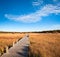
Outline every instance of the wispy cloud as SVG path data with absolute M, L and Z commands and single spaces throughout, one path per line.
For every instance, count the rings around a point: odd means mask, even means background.
M 37 1 L 33 1 L 32 4 L 34 6 L 38 6 L 42 4 L 43 2 L 43 0 L 35 0 Z
M 53 25 L 48 29 L 52 30 L 50 29 L 55 30 L 59 30 L 60 29 L 60 25 L 59 24 L 55 24 Z
M 47 4 L 49 5 L 45 5 L 41 10 L 37 10 L 35 13 L 33 13 L 26 15 L 20 15 L 16 16 L 18 15 L 5 14 L 5 17 L 12 20 L 25 22 L 29 23 L 36 22 L 42 19 L 42 17 L 48 16 L 49 15 L 53 13 L 53 14 L 57 14 L 60 13 L 60 7 L 56 5 Z

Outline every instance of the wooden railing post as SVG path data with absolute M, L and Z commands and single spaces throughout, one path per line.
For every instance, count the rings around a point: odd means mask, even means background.
M 14 41 L 13 44 L 13 48 L 15 44 L 15 43 Z
M 6 46 L 6 53 L 9 53 L 8 48 L 8 46 Z
M 18 39 L 17 38 L 16 43 L 18 43 Z
M 1 52 L 0 55 L 1 57 Z

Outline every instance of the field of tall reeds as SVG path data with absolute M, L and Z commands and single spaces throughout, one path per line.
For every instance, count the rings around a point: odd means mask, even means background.
M 31 33 L 29 39 L 30 37 L 30 41 L 29 52 L 29 57 L 60 57 L 60 33 Z
M 6 52 L 6 46 L 8 46 L 8 48 L 12 47 L 14 41 L 14 43 L 15 43 L 23 37 L 24 37 L 24 34 L 18 33 L 0 33 L 0 55 L 1 55 Z
M 29 38 L 30 42 L 29 49 L 29 56 L 27 57 L 60 57 L 60 33 L 29 33 Z M 10 48 L 13 44 L 14 41 L 15 43 L 23 37 L 26 35 L 22 33 L 23 34 L 19 33 L 0 33 L 0 54 L 2 54 L 7 51 L 5 51 L 6 46 L 8 46 Z

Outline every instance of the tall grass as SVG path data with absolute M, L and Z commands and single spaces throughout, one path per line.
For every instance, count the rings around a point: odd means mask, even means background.
M 55 33 L 57 34 L 53 33 L 41 33 L 43 34 L 39 33 L 41 34 L 30 34 L 30 42 L 29 53 L 29 57 L 60 57 L 60 33 Z
M 6 51 L 6 46 L 8 46 L 8 48 L 12 47 L 13 46 L 13 42 L 15 42 L 15 43 L 21 39 L 25 34 L 15 33 L 0 33 L 0 55 L 4 54 Z

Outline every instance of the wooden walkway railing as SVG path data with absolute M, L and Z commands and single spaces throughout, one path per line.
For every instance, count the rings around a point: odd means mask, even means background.
M 28 57 L 28 51 L 29 41 L 29 37 L 26 36 L 23 38 L 15 44 L 13 42 L 13 47 L 11 47 L 8 51 L 8 46 L 7 49 L 7 53 L 5 53 L 0 57 Z

